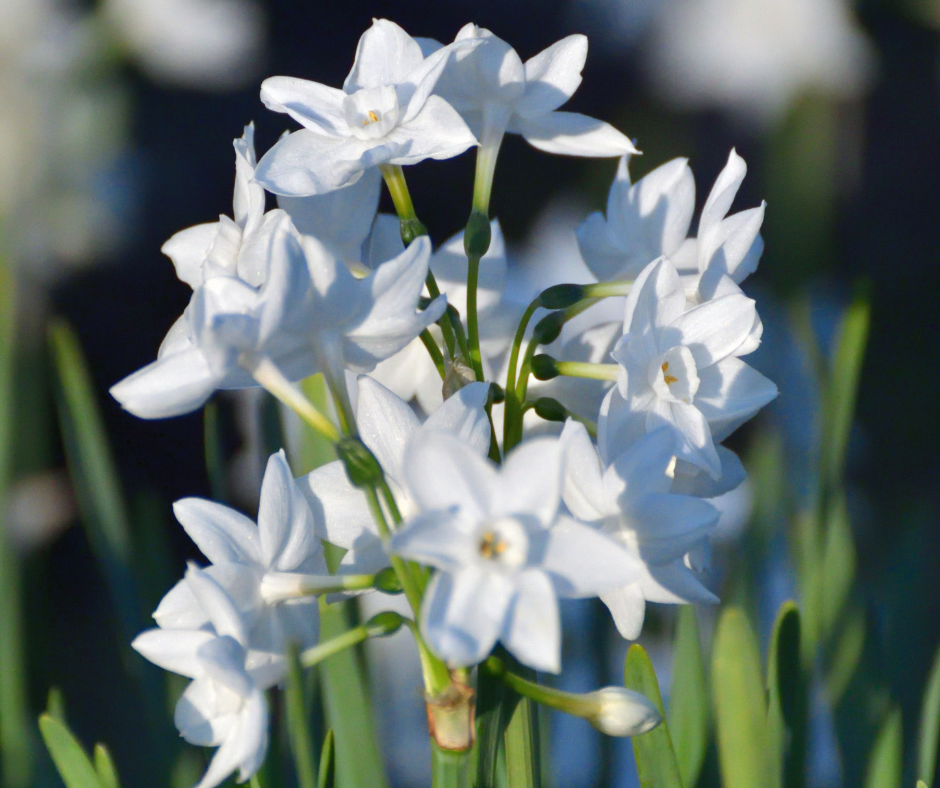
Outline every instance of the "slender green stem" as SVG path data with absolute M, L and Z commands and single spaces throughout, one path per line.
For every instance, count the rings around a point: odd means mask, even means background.
M 466 361 L 469 365 L 471 359 L 469 346 L 467 338 L 465 334 L 458 310 L 452 305 L 448 305 L 447 312 L 450 322 L 452 326 L 460 354 Z
M 419 335 L 422 342 L 426 348 L 442 380 L 446 378 L 446 370 L 443 356 L 440 349 L 429 331 L 426 329 Z
M 285 693 L 288 731 L 297 780 L 299 788 L 317 788 L 317 764 L 309 727 L 309 717 L 305 702 L 302 670 L 300 662 L 299 651 L 295 645 L 291 645 L 287 654 L 287 679 Z
M 601 282 L 582 286 L 585 299 L 598 299 L 610 297 L 620 297 L 629 295 L 633 282 L 631 281 L 616 281 L 612 282 Z M 580 310 L 582 311 L 588 307 L 585 307 Z
M 404 623 L 412 633 L 419 651 L 426 694 L 430 697 L 438 696 L 447 689 L 451 682 L 450 673 L 446 665 L 431 652 L 424 640 L 415 621 L 405 619 Z
M 504 452 L 507 453 L 522 440 L 523 424 L 523 414 L 521 404 L 526 401 L 528 382 L 531 372 L 532 358 L 539 344 L 533 339 L 528 345 L 525 352 L 518 379 L 513 396 L 517 403 L 518 410 L 511 429 L 506 430 L 504 441 Z M 507 391 L 507 402 L 511 399 Z
M 522 401 L 516 395 L 516 374 L 519 351 L 524 340 L 527 327 L 534 313 L 540 306 L 540 297 L 536 297 L 528 306 L 523 314 L 518 327 L 510 350 L 509 361 L 505 390 L 504 423 L 504 451 L 508 451 L 510 439 L 514 433 L 516 420 L 521 420 L 523 415 L 521 408 Z
M 365 641 L 371 637 L 380 637 L 392 634 L 398 630 L 402 624 L 409 620 L 389 610 L 376 615 L 364 624 L 350 629 L 337 636 L 304 651 L 299 656 L 300 664 L 304 667 L 311 667 L 334 655 Z
M 402 168 L 398 165 L 383 164 L 379 166 L 396 209 L 400 222 L 400 230 L 403 243 L 407 246 L 417 237 L 427 234 L 427 230 L 417 217 Z
M 338 441 L 340 436 L 338 430 L 326 416 L 316 409 L 296 385 L 290 382 L 272 361 L 265 357 L 244 357 L 243 364 L 250 372 L 256 381 L 276 398 L 292 410 L 321 436 L 334 443 Z
M 469 350 L 471 365 L 474 371 L 477 381 L 483 382 L 485 378 L 482 363 L 480 344 L 478 317 L 477 296 L 480 260 L 480 255 L 469 255 L 468 260 L 467 301 L 467 317 Z
M 555 361 L 555 368 L 560 375 L 565 376 L 616 382 L 620 371 L 620 364 L 598 364 L 582 362 Z
M 517 693 L 536 702 L 560 711 L 577 716 L 589 716 L 598 703 L 588 695 L 571 693 L 555 689 L 524 678 L 506 669 L 504 663 L 497 657 L 489 657 L 481 666 L 487 673 L 499 679 Z
M 461 751 L 446 750 L 440 747 L 432 739 L 432 788 L 469 788 L 469 750 Z

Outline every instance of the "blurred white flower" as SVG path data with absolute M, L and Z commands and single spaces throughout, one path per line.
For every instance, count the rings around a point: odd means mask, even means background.
M 853 16 L 850 0 L 670 0 L 662 5 L 649 48 L 649 65 L 658 91 L 681 107 L 697 108 L 717 106 L 766 123 L 778 119 L 801 93 L 816 92 L 842 99 L 856 97 L 867 87 L 872 73 L 873 57 L 871 44 Z
M 230 89 L 243 85 L 256 74 L 264 42 L 264 20 L 260 6 L 251 0 L 105 0 L 102 10 L 124 46 L 137 60 L 145 72 L 157 81 L 210 90 Z

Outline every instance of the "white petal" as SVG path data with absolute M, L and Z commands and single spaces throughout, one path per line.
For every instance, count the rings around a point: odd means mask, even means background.
M 424 59 L 419 44 L 397 24 L 385 19 L 375 19 L 372 26 L 360 37 L 353 66 L 344 83 L 344 91 L 349 94 L 364 88 L 376 88 L 388 85 L 395 85 L 405 81 L 410 72 L 419 67 Z
M 700 387 L 695 398 L 695 404 L 707 420 L 716 441 L 721 441 L 777 396 L 777 386 L 772 382 L 738 358 L 726 358 L 717 364 L 700 371 Z
M 196 656 L 197 649 L 217 637 L 214 633 L 206 631 L 195 631 L 152 629 L 139 634 L 131 644 L 133 648 L 151 662 L 164 669 L 191 678 L 201 675 L 202 669 Z
M 717 481 L 713 480 L 705 473 L 695 466 L 683 461 L 677 462 L 674 478 L 671 487 L 672 492 L 679 494 L 692 495 L 703 498 L 714 498 L 724 494 L 738 487 L 746 479 L 746 472 L 738 456 L 724 446 L 718 445 L 716 450 L 721 462 L 721 478 Z
M 466 667 L 482 661 L 492 649 L 502 629 L 514 591 L 513 583 L 501 572 L 472 564 L 456 574 L 444 573 L 436 574 L 427 590 L 422 608 L 421 626 L 427 641 L 433 651 L 452 667 Z
M 655 169 L 633 186 L 628 194 L 629 205 L 625 205 L 619 215 L 627 217 L 632 212 L 638 217 L 634 228 L 625 223 L 624 231 L 632 231 L 644 238 L 648 261 L 662 254 L 668 256 L 677 251 L 686 238 L 695 206 L 695 184 L 693 175 L 686 159 L 679 158 L 668 162 Z
M 609 462 L 646 433 L 646 416 L 645 409 L 635 408 L 622 397 L 617 387 L 613 387 L 604 398 L 599 414 L 598 425 L 598 449 L 602 460 Z
M 194 226 L 178 232 L 163 244 L 160 251 L 172 260 L 179 279 L 194 289 L 203 283 L 203 263 L 218 234 L 220 226 L 219 221 Z
M 406 108 L 401 122 L 406 123 L 410 121 L 421 111 L 441 76 L 453 52 L 474 48 L 482 42 L 468 40 L 454 43 L 437 49 L 429 55 L 401 81 L 395 86 L 400 101 Z
M 315 515 L 315 521 L 321 524 L 325 532 L 319 535 L 334 544 L 347 549 L 352 549 L 363 535 L 377 536 L 376 527 L 363 491 L 352 485 L 341 462 L 335 461 L 316 469 L 308 475 L 297 480 L 297 484 Z
M 486 455 L 490 445 L 490 423 L 485 410 L 485 406 L 489 395 L 489 383 L 476 382 L 465 386 L 452 396 L 427 419 L 424 429 L 441 431 L 457 436 L 473 450 L 482 456 Z
M 739 188 L 746 174 L 747 168 L 745 161 L 732 149 L 725 167 L 718 176 L 702 210 L 699 222 L 698 236 L 700 243 L 708 244 L 708 237 L 717 231 L 720 223 L 728 213 Z
M 515 578 L 516 594 L 500 637 L 507 648 L 519 661 L 532 668 L 558 674 L 561 669 L 561 626 L 557 602 L 550 579 L 542 572 L 537 570 L 528 570 L 521 573 Z
M 612 500 L 616 500 L 621 510 L 632 500 L 646 493 L 665 493 L 670 489 L 671 480 L 667 474 L 667 470 L 676 452 L 676 438 L 673 430 L 668 428 L 660 428 L 646 434 L 617 456 L 611 463 L 604 476 L 604 486 L 607 494 Z
M 433 566 L 444 571 L 455 572 L 472 563 L 479 557 L 472 522 L 462 518 L 451 510 L 436 510 L 419 515 L 411 520 L 404 528 L 394 534 L 391 544 L 391 551 L 419 562 Z
M 523 442 L 509 454 L 500 472 L 498 484 L 494 492 L 491 505 L 491 515 L 531 514 L 535 516 L 542 526 L 547 527 L 551 525 L 557 514 L 564 482 L 564 446 L 557 438 L 542 437 Z
M 419 421 L 413 410 L 402 400 L 377 381 L 363 374 L 358 380 L 357 424 L 363 441 L 373 453 L 386 474 L 397 479 L 401 478 L 403 457 L 406 445 L 420 425 Z
M 575 598 L 596 596 L 600 593 L 623 585 L 635 578 L 640 570 L 641 562 L 612 539 L 594 528 L 567 518 L 561 518 L 559 522 L 547 531 L 541 567 L 550 574 L 557 592 L 560 596 Z
M 762 203 L 760 207 L 739 212 L 723 220 L 719 225 L 716 231 L 710 234 L 706 244 L 704 238 L 699 250 L 700 258 L 699 265 L 700 270 L 708 269 L 709 276 L 729 275 L 738 283 L 756 269 L 760 254 L 752 255 L 751 250 L 757 239 L 764 217 L 766 203 Z M 747 261 L 745 268 L 739 271 L 743 261 Z
M 645 615 L 645 602 L 641 587 L 638 583 L 632 583 L 621 588 L 601 594 L 600 598 L 609 609 L 615 624 L 621 636 L 628 640 L 636 640 L 641 633 Z
M 259 768 L 267 748 L 268 711 L 265 699 L 261 692 L 256 692 L 252 696 L 239 716 L 234 728 L 213 757 L 207 771 L 195 788 L 215 788 L 237 768 L 241 768 L 240 777 L 243 781 L 255 770 Z
M 400 222 L 397 216 L 388 214 L 378 214 L 375 219 L 363 253 L 362 261 L 369 270 L 375 270 L 379 265 L 396 257 L 405 251 L 400 232 Z
M 266 567 L 279 571 L 295 571 L 305 562 L 312 558 L 318 557 L 319 543 L 315 533 L 324 529 L 314 527 L 314 516 L 297 486 L 296 486 L 283 449 L 269 458 L 262 483 L 258 519 L 263 562 Z
M 319 83 L 297 78 L 277 76 L 264 80 L 261 87 L 261 99 L 267 108 L 277 112 L 287 113 L 299 123 L 310 130 L 329 137 L 339 138 L 348 136 L 349 132 L 343 111 L 344 92 Z
M 357 262 L 361 259 L 363 243 L 370 232 L 377 210 L 382 179 L 380 171 L 376 168 L 369 168 L 356 183 L 330 193 L 300 198 L 283 196 L 278 197 L 278 205 L 288 213 L 298 231 L 304 234 L 312 235 L 333 248 L 337 256 L 345 262 Z
M 231 732 L 236 720 L 235 714 L 217 714 L 217 690 L 212 681 L 206 679 L 193 681 L 182 694 L 177 702 L 174 714 L 174 721 L 182 737 L 191 744 L 199 746 L 219 746 Z
M 588 157 L 618 157 L 628 153 L 637 153 L 636 149 L 628 138 L 610 124 L 576 113 L 555 111 L 548 114 L 525 118 L 514 116 L 509 131 L 522 134 L 533 147 L 550 153 Z
M 180 580 L 165 594 L 153 614 L 153 618 L 161 629 L 199 630 L 208 624 L 208 619 L 184 580 Z
M 678 332 L 677 341 L 689 348 L 699 372 L 732 354 L 748 336 L 753 326 L 756 313 L 755 302 L 743 295 L 729 295 L 694 307 L 678 317 L 669 327 Z
M 441 291 L 447 295 L 448 303 L 454 306 L 462 316 L 466 319 L 466 286 L 468 271 L 468 262 L 464 247 L 464 237 L 462 231 L 441 245 L 431 258 L 430 267 Z M 497 219 L 491 222 L 491 240 L 489 249 L 481 259 L 479 269 L 477 299 L 479 313 L 494 308 L 500 303 L 505 285 L 507 265 L 504 239 Z
M 667 326 L 677 319 L 685 310 L 686 300 L 684 289 L 676 269 L 668 259 L 662 258 L 648 265 L 634 283 L 627 297 L 625 312 L 624 333 L 640 336 L 652 329 Z
M 243 698 L 253 690 L 254 684 L 245 669 L 245 650 L 239 642 L 230 636 L 215 637 L 197 650 L 197 658 L 203 667 L 204 675 Z
M 601 281 L 629 278 L 636 273 L 629 269 L 630 258 L 626 249 L 620 244 L 612 231 L 611 225 L 600 212 L 594 212 L 576 229 L 575 233 L 581 255 L 593 274 Z
M 389 159 L 392 164 L 403 165 L 415 164 L 429 158 L 440 160 L 452 158 L 477 144 L 477 140 L 457 111 L 441 97 L 432 95 L 428 97 L 421 110 L 412 118 L 389 133 L 387 139 L 400 147 Z
M 208 560 L 214 564 L 229 562 L 257 563 L 261 556 L 258 528 L 249 518 L 233 509 L 205 499 L 191 497 L 176 501 L 173 506 L 174 515 Z
M 664 425 L 673 427 L 682 439 L 677 452 L 678 456 L 701 467 L 716 479 L 720 476 L 721 468 L 708 422 L 697 406 L 681 402 L 668 403 L 658 398 L 653 400 L 654 406 L 647 411 L 647 432 Z
M 141 418 L 155 419 L 181 415 L 196 410 L 208 400 L 218 385 L 218 379 L 213 373 L 203 353 L 194 347 L 189 350 L 164 356 L 112 386 L 110 393 L 124 409 Z
M 229 636 L 244 645 L 246 641 L 245 623 L 230 597 L 216 580 L 190 564 L 185 576 L 187 584 L 213 625 L 218 635 Z
M 650 493 L 633 502 L 628 509 L 631 523 L 637 534 L 640 556 L 647 565 L 660 565 L 679 560 L 697 544 L 707 537 L 717 524 L 719 513 L 713 505 L 700 498 L 672 494 Z
M 479 521 L 489 516 L 491 503 L 499 478 L 495 467 L 486 459 L 478 455 L 459 438 L 438 431 L 418 431 L 406 451 L 404 462 L 404 482 L 422 510 L 447 509 L 457 505 L 467 519 Z
M 524 97 L 515 106 L 515 110 L 520 116 L 528 117 L 554 111 L 568 100 L 582 82 L 581 74 L 587 55 L 588 41 L 586 36 L 578 34 L 569 36 L 557 42 L 529 60 L 525 64 L 526 89 Z
M 590 521 L 599 520 L 613 512 L 602 481 L 602 465 L 584 425 L 569 419 L 565 424 L 561 437 L 566 452 L 564 501 L 570 511 L 581 520 Z
M 671 604 L 696 602 L 700 603 L 717 604 L 719 599 L 696 579 L 695 575 L 680 560 L 663 566 L 650 566 L 648 576 L 641 583 L 644 595 L 648 601 Z

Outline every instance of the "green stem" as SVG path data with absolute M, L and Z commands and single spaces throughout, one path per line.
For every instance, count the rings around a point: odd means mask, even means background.
M 446 665 L 431 652 L 420 633 L 417 623 L 406 619 L 404 622 L 411 632 L 418 648 L 421 663 L 426 694 L 430 697 L 435 697 L 446 691 L 451 682 L 449 670 Z
M 419 335 L 422 342 L 426 348 L 442 380 L 446 378 L 446 370 L 443 356 L 440 349 L 428 330 L 426 329 Z
M 400 230 L 403 243 L 407 246 L 416 238 L 422 235 L 427 235 L 427 230 L 417 217 L 401 165 L 384 164 L 379 167 L 396 209 L 400 222 Z
M 319 644 L 302 652 L 299 656 L 299 662 L 304 667 L 313 667 L 326 659 L 363 642 L 371 637 L 380 637 L 392 634 L 398 630 L 402 624 L 409 620 L 389 610 L 376 615 L 364 624 L 348 630 L 340 635 Z
M 513 397 L 518 404 L 518 409 L 516 417 L 513 421 L 511 429 L 505 430 L 504 445 L 504 453 L 507 453 L 522 441 L 523 425 L 523 417 L 522 404 L 526 401 L 528 382 L 531 372 L 532 358 L 539 344 L 534 339 L 527 345 Z M 507 390 L 507 404 L 511 398 Z
M 516 395 L 516 374 L 519 351 L 524 340 L 527 327 L 534 313 L 540 306 L 541 295 L 530 303 L 523 314 L 516 332 L 510 352 L 508 369 L 505 390 L 504 435 L 504 451 L 509 451 L 511 438 L 514 433 L 516 420 L 521 420 L 523 413 L 521 409 L 522 401 Z
M 555 361 L 555 368 L 559 375 L 565 376 L 616 382 L 620 371 L 620 364 L 598 364 L 583 362 L 577 362 Z
M 295 765 L 295 770 L 299 788 L 317 788 L 317 764 L 310 733 L 308 715 L 304 698 L 303 678 L 298 649 L 293 644 L 288 650 L 287 658 L 288 666 L 285 694 L 288 732 Z
M 576 716 L 589 717 L 598 703 L 588 696 L 558 690 L 524 678 L 506 669 L 502 660 L 497 657 L 489 657 L 480 667 L 489 674 L 499 679 L 519 695 L 551 708 Z
M 432 739 L 432 788 L 469 788 L 469 751 L 458 751 L 446 750 L 440 747 Z
M 468 259 L 467 302 L 467 319 L 470 361 L 477 380 L 481 382 L 485 379 L 480 348 L 477 299 L 480 259 L 480 255 L 470 255 Z
M 256 381 L 276 398 L 292 410 L 321 436 L 334 443 L 339 440 L 339 432 L 329 419 L 310 402 L 297 386 L 291 383 L 271 360 L 265 357 L 243 358 L 244 365 Z

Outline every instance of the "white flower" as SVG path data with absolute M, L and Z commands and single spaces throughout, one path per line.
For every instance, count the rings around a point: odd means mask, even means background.
M 579 87 L 588 47 L 587 37 L 580 35 L 571 35 L 559 41 L 524 63 L 513 48 L 488 30 L 469 23 L 458 32 L 454 42 L 478 41 L 484 45 L 455 52 L 437 85 L 436 92 L 453 105 L 478 136 L 484 149 L 494 144 L 497 149 L 504 132 L 520 134 L 536 148 L 551 153 L 595 157 L 619 156 L 637 152 L 630 140 L 607 123 L 576 113 L 557 111 Z M 429 41 L 428 48 L 441 45 Z
M 489 448 L 490 430 L 485 410 L 489 387 L 487 383 L 473 383 L 463 388 L 450 398 L 422 424 L 411 408 L 401 399 L 369 376 L 361 376 L 358 381 L 357 413 L 356 418 L 361 438 L 378 460 L 395 495 L 397 504 L 405 517 L 415 513 L 416 507 L 404 483 L 403 457 L 408 443 L 417 435 L 433 432 L 443 432 L 459 437 L 475 455 L 483 457 Z M 363 492 L 352 485 L 341 462 L 335 461 L 315 470 L 297 482 L 313 510 L 322 514 L 323 538 L 347 550 L 340 567 L 339 573 L 374 573 L 388 565 L 388 558 Z
M 579 520 L 592 523 L 637 558 L 642 568 L 629 583 L 599 595 L 610 610 L 619 632 L 627 639 L 637 639 L 642 628 L 647 601 L 664 603 L 717 602 L 717 598 L 698 581 L 685 563 L 685 555 L 706 542 L 720 515 L 715 507 L 700 498 L 675 494 L 671 491 L 672 479 L 669 474 L 676 450 L 676 438 L 670 429 L 660 428 L 646 435 L 621 454 L 605 469 L 583 425 L 569 420 L 562 434 L 567 453 L 564 502 Z
M 247 636 L 245 624 L 234 602 L 218 582 L 191 565 L 184 581 L 208 621 L 204 629 L 158 629 L 145 631 L 133 641 L 132 646 L 151 662 L 167 670 L 193 679 L 176 704 L 175 723 L 184 739 L 195 745 L 219 748 L 196 788 L 215 788 L 237 769 L 240 781 L 245 781 L 261 766 L 267 749 L 268 731 L 268 710 L 263 690 L 270 685 L 246 665 Z
M 282 450 L 269 458 L 262 486 L 257 525 L 244 515 L 228 507 L 201 498 L 185 498 L 174 503 L 174 513 L 183 527 L 212 565 L 202 571 L 225 589 L 244 620 L 248 668 L 257 672 L 264 670 L 269 682 L 278 681 L 282 675 L 284 654 L 291 641 L 303 648 L 314 646 L 318 640 L 319 620 L 317 597 L 307 596 L 280 601 L 270 588 L 283 580 L 283 574 L 326 576 L 327 569 L 317 534 L 321 529 L 293 478 Z M 202 629 L 212 621 L 185 579 L 167 593 L 153 615 L 161 629 Z
M 439 569 L 425 593 L 420 622 L 429 646 L 452 666 L 470 666 L 483 660 L 499 639 L 525 665 L 556 673 L 560 670 L 560 627 L 557 597 L 590 597 L 620 586 L 639 570 L 639 561 L 597 530 L 572 520 L 559 512 L 564 466 L 563 447 L 556 438 L 536 438 L 519 446 L 499 469 L 455 437 L 435 432 L 414 437 L 404 459 L 404 480 L 420 512 L 392 538 L 392 551 Z
M 682 107 L 723 107 L 764 122 L 778 120 L 796 98 L 809 91 L 844 99 L 858 96 L 871 81 L 872 46 L 853 16 L 849 0 L 673 0 L 663 3 L 656 32 L 647 50 L 653 75 L 661 94 Z
M 635 184 L 631 184 L 627 157 L 622 158 L 608 196 L 606 219 L 600 212 L 592 213 L 576 231 L 579 246 L 585 261 L 600 281 L 633 280 L 652 261 L 663 256 L 668 257 L 679 270 L 692 303 L 712 297 L 721 277 L 728 275 L 737 285 L 756 269 L 764 246 L 759 231 L 764 217 L 765 205 L 726 216 L 748 169 L 744 160 L 732 149 L 726 165 L 716 180 L 702 211 L 696 238 L 687 238 L 695 206 L 695 181 L 686 159 L 675 159 L 655 169 Z
M 637 278 L 626 302 L 623 336 L 611 354 L 621 366 L 617 386 L 609 392 L 603 404 L 598 429 L 603 456 L 610 458 L 658 427 L 668 425 L 678 438 L 676 456 L 705 470 L 714 479 L 720 479 L 723 466 L 714 446 L 776 396 L 777 390 L 773 383 L 736 357 L 753 349 L 749 341 L 756 314 L 754 302 L 737 291 L 686 310 L 686 295 L 676 269 L 666 258 L 651 263 Z
M 255 74 L 263 44 L 264 22 L 261 9 L 251 0 L 105 0 L 103 11 L 129 50 L 137 57 L 145 71 L 156 80 L 206 89 L 219 90 L 231 89 L 242 85 Z
M 341 379 L 343 365 L 357 372 L 368 372 L 381 360 L 399 351 L 441 315 L 447 304 L 442 296 L 421 313 L 414 311 L 426 276 L 431 244 L 426 236 L 416 239 L 401 255 L 383 264 L 371 275 L 360 280 L 320 242 L 309 236 L 298 236 L 287 215 L 282 213 L 270 241 L 265 279 L 258 288 L 235 276 L 216 276 L 197 289 L 186 312 L 174 325 L 161 346 L 158 360 L 113 386 L 111 392 L 124 408 L 143 418 L 159 418 L 187 413 L 201 406 L 216 389 L 245 388 L 256 384 L 246 367 L 254 359 L 271 358 L 291 380 L 299 380 L 322 369 Z
M 474 45 L 470 42 L 457 44 L 424 57 L 418 43 L 399 26 L 387 20 L 374 20 L 372 27 L 361 37 L 352 69 L 341 91 L 318 83 L 290 77 L 273 77 L 262 82 L 261 99 L 270 110 L 289 114 L 305 128 L 281 139 L 261 160 L 256 177 L 269 190 L 277 194 L 300 196 L 325 193 L 352 184 L 368 169 L 381 164 L 412 165 L 429 158 L 444 159 L 459 155 L 477 141 L 455 110 L 432 91 L 453 49 Z
M 662 721 L 662 717 L 652 702 L 640 693 L 620 687 L 608 686 L 590 693 L 587 697 L 596 703 L 596 711 L 589 719 L 592 725 L 601 732 L 611 736 L 633 736 L 642 734 L 654 728 Z

